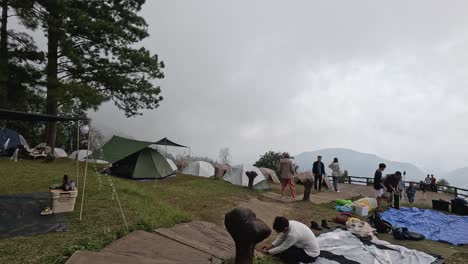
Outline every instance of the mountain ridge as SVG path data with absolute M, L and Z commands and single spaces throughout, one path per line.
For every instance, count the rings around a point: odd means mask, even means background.
M 422 170 L 414 164 L 407 162 L 391 161 L 372 153 L 366 153 L 357 151 L 352 149 L 342 148 L 326 148 L 318 150 L 312 151 L 307 151 L 294 155 L 296 161 L 295 162 L 299 167 L 299 171 L 304 171 L 311 170 L 312 164 L 316 159 L 318 155 L 321 155 L 327 171 L 327 175 L 331 175 L 331 171 L 327 168 L 335 156 L 339 159 L 342 171 L 348 170 L 349 175 L 367 177 L 373 177 L 374 173 L 377 168 L 379 163 L 386 163 L 387 168 L 384 174 L 388 174 L 393 173 L 398 170 L 407 172 L 406 180 L 420 181 L 424 179 L 424 174 Z

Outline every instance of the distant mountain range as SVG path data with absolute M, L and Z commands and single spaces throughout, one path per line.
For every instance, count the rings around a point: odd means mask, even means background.
M 331 175 L 331 170 L 328 169 L 328 165 L 332 162 L 334 157 L 338 157 L 342 171 L 347 170 L 350 176 L 373 177 L 376 169 L 378 168 L 378 164 L 384 162 L 387 166 L 387 167 L 383 175 L 393 173 L 396 171 L 406 171 L 406 180 L 411 180 L 420 181 L 424 179 L 425 175 L 421 169 L 410 163 L 391 161 L 378 156 L 374 154 L 361 153 L 350 149 L 338 148 L 328 148 L 310 152 L 304 152 L 294 156 L 295 160 L 295 164 L 299 166 L 299 171 L 307 171 L 312 169 L 313 162 L 316 161 L 318 155 L 321 155 L 327 171 L 327 175 Z
M 465 168 L 460 168 L 450 172 L 444 175 L 443 178 L 447 179 L 449 181 L 450 185 L 468 189 L 468 167 L 463 167 Z

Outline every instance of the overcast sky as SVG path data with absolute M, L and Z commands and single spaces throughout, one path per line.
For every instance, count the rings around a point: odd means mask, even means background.
M 96 124 L 118 130 L 142 140 L 156 140 L 166 136 L 191 147 L 194 154 L 216 158 L 221 147 L 230 147 L 235 162 L 254 162 L 259 155 L 269 150 L 288 151 L 292 154 L 329 147 L 342 147 L 375 154 L 393 160 L 411 162 L 423 168 L 436 171 L 449 170 L 468 165 L 468 144 L 466 138 L 468 127 L 468 18 L 468 1 L 298 1 L 246 0 L 228 1 L 208 0 L 164 1 L 148 0 L 142 13 L 148 22 L 150 37 L 141 44 L 164 59 L 166 79 L 154 82 L 161 85 L 164 99 L 159 109 L 144 112 L 144 116 L 128 119 L 111 104 L 106 104 L 96 113 L 91 114 Z

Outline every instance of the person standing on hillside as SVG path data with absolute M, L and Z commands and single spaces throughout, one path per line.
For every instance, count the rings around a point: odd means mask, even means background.
M 427 176 L 424 181 L 424 182 L 426 186 L 424 187 L 426 187 L 426 191 L 430 191 L 432 190 L 431 187 L 431 179 L 429 174 L 427 174 Z
M 373 187 L 374 187 L 376 199 L 377 201 L 377 209 L 379 212 L 381 203 L 381 198 L 383 195 L 385 187 L 383 184 L 382 173 L 385 169 L 386 168 L 386 164 L 382 163 L 380 163 L 379 166 L 374 175 Z
M 431 189 L 432 191 L 437 193 L 437 190 L 436 179 L 432 173 L 431 175 L 431 180 L 430 178 L 431 182 Z
M 317 190 L 321 191 L 322 182 L 323 180 L 323 176 L 325 173 L 325 168 L 324 163 L 320 160 L 322 160 L 322 156 L 318 156 L 317 159 L 318 160 L 314 162 L 313 165 L 312 171 L 315 179 L 314 185 L 314 189 Z
M 332 171 L 333 183 L 333 185 L 335 192 L 339 192 L 338 188 L 338 184 L 339 178 L 341 175 L 341 171 L 340 166 L 338 160 L 339 159 L 335 157 L 333 161 L 329 166 L 329 167 Z
M 295 173 L 293 164 L 288 153 L 283 153 L 282 157 L 280 160 L 279 168 L 281 181 L 281 187 L 282 185 L 281 191 L 282 199 L 285 199 L 284 192 L 288 184 L 290 187 L 291 195 L 293 199 L 296 199 L 296 192 L 294 179 L 294 175 Z

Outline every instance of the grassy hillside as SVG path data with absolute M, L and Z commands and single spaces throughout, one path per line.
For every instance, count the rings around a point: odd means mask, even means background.
M 154 182 L 139 182 L 96 174 L 93 165 L 88 169 L 88 173 L 84 206 L 83 220 L 79 222 L 79 210 L 81 203 L 81 191 L 75 207 L 75 211 L 69 214 L 70 232 L 56 233 L 27 237 L 18 237 L 7 239 L 0 239 L 0 263 L 63 263 L 76 249 L 99 250 L 107 244 L 127 233 L 116 199 L 112 197 L 110 182 L 114 184 L 121 202 L 130 230 L 136 229 L 151 230 L 160 227 L 168 227 L 178 223 L 199 219 L 214 222 L 220 222 L 225 211 L 233 206 L 232 198 L 246 198 L 249 191 L 218 180 L 209 180 L 186 176 L 182 176 L 158 181 L 155 188 Z M 0 163 L 0 194 L 39 192 L 46 192 L 50 183 L 60 183 L 64 174 L 68 174 L 75 181 L 76 168 L 74 163 L 69 160 L 59 160 L 51 164 L 40 161 L 20 161 L 16 163 L 3 159 Z M 83 182 L 83 178 L 79 178 L 80 186 Z M 85 170 L 82 163 L 81 171 Z
M 159 181 L 154 186 L 154 181 L 139 182 L 96 174 L 94 166 L 89 167 L 84 206 L 83 221 L 79 221 L 79 209 L 81 205 L 81 199 L 77 200 L 75 211 L 69 214 L 70 230 L 66 232 L 35 236 L 0 239 L 0 263 L 20 264 L 25 263 L 64 263 L 75 250 L 99 250 L 114 240 L 133 230 L 138 229 L 149 231 L 159 227 L 167 227 L 183 222 L 194 220 L 202 220 L 222 224 L 224 213 L 231 209 L 240 202 L 245 202 L 250 198 L 260 196 L 257 192 L 234 186 L 223 181 L 182 175 Z M 50 183 L 60 183 L 65 173 L 75 180 L 76 170 L 75 163 L 69 160 L 58 160 L 53 163 L 45 163 L 41 161 L 20 161 L 16 163 L 0 158 L 0 194 L 39 192 L 46 192 Z M 336 213 L 333 209 L 333 204 L 316 205 L 308 202 L 299 202 L 287 204 L 271 204 L 273 214 L 279 213 L 278 208 L 286 206 L 290 208 L 288 217 L 307 223 L 312 219 L 331 219 Z M 447 244 L 430 241 L 413 242 L 393 241 L 391 237 L 385 235 L 383 239 L 412 248 L 440 254 L 449 257 L 446 263 L 465 263 L 468 256 L 467 247 L 454 247 Z M 114 184 L 130 229 L 125 229 L 116 198 L 113 199 L 110 183 Z M 275 263 L 270 258 L 256 261 L 260 263 Z M 80 178 L 80 187 L 84 181 Z M 273 189 L 278 191 L 277 184 Z M 80 171 L 84 170 L 83 163 Z M 298 186 L 299 192 L 303 188 Z

